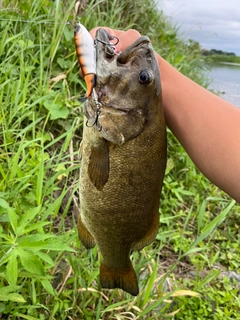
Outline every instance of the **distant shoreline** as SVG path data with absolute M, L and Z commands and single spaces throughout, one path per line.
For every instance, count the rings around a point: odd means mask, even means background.
M 237 56 L 235 53 L 231 52 L 226 52 L 219 50 L 211 49 L 213 50 L 208 50 L 202 49 L 202 55 L 206 57 L 206 59 L 208 59 L 211 64 L 211 62 L 215 63 L 219 63 L 230 64 L 238 66 L 240 63 L 240 56 Z
M 240 68 L 240 63 L 228 62 L 222 62 L 224 61 L 218 63 L 228 65 L 239 66 Z

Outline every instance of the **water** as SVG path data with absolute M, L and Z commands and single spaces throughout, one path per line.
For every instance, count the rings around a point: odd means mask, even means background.
M 226 100 L 239 107 L 240 107 L 240 64 L 226 64 L 220 63 L 218 64 L 214 64 L 210 66 L 211 70 L 208 74 L 211 79 L 213 79 L 212 83 L 210 84 L 209 89 L 214 89 L 215 92 L 220 92 L 220 96 Z

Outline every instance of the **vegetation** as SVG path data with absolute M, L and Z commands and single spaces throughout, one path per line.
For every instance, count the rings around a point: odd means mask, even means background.
M 235 63 L 240 64 L 240 56 L 236 56 L 222 55 L 211 55 L 210 57 L 210 61 L 213 62 L 220 63 L 218 62 L 223 63 Z
M 105 319 L 240 319 L 239 281 L 235 280 L 240 272 L 240 250 L 239 243 L 240 209 L 234 202 L 202 176 L 172 134 L 168 131 L 168 163 L 160 208 L 161 224 L 156 241 L 139 253 L 134 252 L 132 260 L 140 279 L 141 294 L 135 298 L 119 290 L 101 290 L 99 282 L 99 262 L 97 248 L 87 252 L 79 242 L 75 225 L 75 215 L 78 211 L 78 197 L 79 161 L 77 155 L 82 133 L 82 113 L 77 98 L 85 93 L 85 83 L 79 78 L 73 39 L 73 28 L 65 23 L 75 19 L 74 1 L 35 0 L 31 1 L 1 0 L 0 5 L 0 209 L 0 319 Z M 78 16 L 83 24 L 89 29 L 97 25 L 107 25 L 113 28 L 125 28 L 134 27 L 151 38 L 154 48 L 175 67 L 201 85 L 207 86 L 209 80 L 205 78 L 200 49 L 192 43 L 185 43 L 177 36 L 177 31 L 150 0 L 128 1 L 91 0 L 80 8 Z M 222 272 L 232 269 L 232 273 Z
M 237 63 L 239 64 L 240 62 L 240 56 L 236 56 L 235 53 L 230 52 L 226 52 L 219 50 L 217 50 L 213 49 L 209 51 L 207 50 L 202 50 L 202 55 L 206 56 L 208 57 L 210 62 L 218 62 Z

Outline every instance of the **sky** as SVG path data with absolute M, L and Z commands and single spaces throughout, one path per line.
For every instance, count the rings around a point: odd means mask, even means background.
M 186 39 L 190 38 L 200 43 L 201 47 L 204 49 L 215 49 L 230 52 L 234 52 L 235 54 L 240 56 L 240 0 L 159 0 L 160 7 L 167 16 L 171 17 L 173 23 L 181 27 L 179 32 Z

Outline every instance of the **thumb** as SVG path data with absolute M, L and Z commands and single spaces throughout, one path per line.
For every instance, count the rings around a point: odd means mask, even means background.
M 108 28 L 110 27 L 96 27 L 90 31 L 91 36 L 94 38 L 95 38 L 96 34 L 96 32 L 99 28 L 103 28 L 111 35 L 118 38 L 119 40 L 118 45 L 117 43 L 115 52 L 119 51 L 123 51 L 137 39 L 142 35 L 139 32 L 134 29 L 130 29 L 126 31 L 119 30 Z

